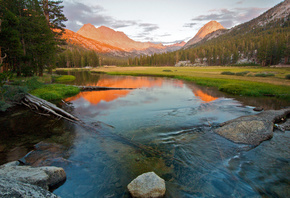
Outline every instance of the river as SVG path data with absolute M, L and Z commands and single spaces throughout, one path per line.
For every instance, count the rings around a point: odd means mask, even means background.
M 247 145 L 236 144 L 214 133 L 213 130 L 219 123 L 242 116 L 256 114 L 252 109 L 256 106 L 262 106 L 267 109 L 277 109 L 287 106 L 287 103 L 273 99 L 269 100 L 238 97 L 234 98 L 224 94 L 212 88 L 201 87 L 194 84 L 174 79 L 147 77 L 110 76 L 102 74 L 91 74 L 87 72 L 72 73 L 78 78 L 69 84 L 113 87 L 136 88 L 132 90 L 116 90 L 83 92 L 73 97 L 65 99 L 64 108 L 84 121 L 83 126 L 70 123 L 62 120 L 58 121 L 40 116 L 24 110 L 16 114 L 10 114 L 1 120 L 1 124 L 6 130 L 4 137 L 10 141 L 9 145 L 0 140 L 0 152 L 2 148 L 1 162 L 5 162 L 24 155 L 39 141 L 47 141 L 56 143 L 62 146 L 61 154 L 54 159 L 46 160 L 46 164 L 60 166 L 65 169 L 67 176 L 67 181 L 53 192 L 63 198 L 70 197 L 130 197 L 126 186 L 135 178 L 142 173 L 153 171 L 166 181 L 166 197 L 289 197 L 290 177 L 290 165 L 289 132 L 275 131 L 274 137 L 255 148 Z M 17 131 L 23 131 L 24 135 L 17 133 Z M 21 116 L 26 119 L 19 122 Z M 52 153 L 57 154 L 55 148 Z

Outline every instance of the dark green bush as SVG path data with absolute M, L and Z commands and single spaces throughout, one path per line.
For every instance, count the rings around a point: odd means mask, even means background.
M 275 74 L 271 73 L 259 73 L 254 75 L 256 76 L 254 77 L 268 77 L 275 76 Z
M 248 74 L 249 73 L 251 72 L 247 71 L 242 71 L 244 72 L 239 72 L 235 74 L 238 76 L 244 76 Z
M 220 74 L 225 75 L 235 75 L 235 73 L 233 72 L 227 71 L 225 71 Z
M 285 76 L 286 79 L 290 79 L 290 74 L 289 74 Z
M 4 112 L 5 111 L 10 107 L 11 107 L 11 105 L 2 100 L 0 100 L 0 112 Z

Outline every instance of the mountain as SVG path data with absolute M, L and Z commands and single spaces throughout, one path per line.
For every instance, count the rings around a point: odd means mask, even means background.
M 148 42 L 138 42 L 131 39 L 125 34 L 122 32 L 116 31 L 107 27 L 103 26 L 101 26 L 97 28 L 91 24 L 85 24 L 85 25 L 81 27 L 81 29 L 77 31 L 77 33 L 85 37 L 116 47 L 128 52 L 136 50 L 138 51 L 140 50 L 144 50 L 151 47 L 158 49 L 164 49 L 165 47 L 161 44 L 156 44 Z
M 225 29 L 221 24 L 216 21 L 210 21 L 201 28 L 195 36 L 186 43 L 184 47 L 185 49 L 199 42 L 207 35 L 218 30 L 223 30 Z
M 282 27 L 288 20 L 289 22 L 290 6 L 290 0 L 285 0 L 275 6 L 256 18 L 252 19 L 252 20 L 236 26 L 230 29 L 221 28 L 211 32 L 207 33 L 202 39 L 198 39 L 200 38 L 199 34 L 204 28 L 206 26 L 212 22 L 214 21 L 212 21 L 208 23 L 203 27 L 201 28 L 194 38 L 187 42 L 183 49 L 187 49 L 193 47 L 197 44 L 200 44 L 205 43 L 210 40 L 214 38 L 217 38 L 223 35 L 225 37 L 231 38 L 234 34 L 235 36 L 240 35 L 244 35 L 249 33 L 255 30 L 255 29 L 259 29 L 265 27 L 270 24 L 271 24 L 272 27 L 276 26 L 280 26 Z M 279 20 L 280 24 L 276 24 Z
M 130 39 L 127 35 L 122 32 L 116 31 L 105 26 L 101 26 L 97 28 L 91 24 L 86 24 L 76 32 L 70 30 L 66 30 L 62 36 L 68 43 L 82 47 L 89 50 L 93 50 L 99 53 L 106 54 L 119 57 L 123 57 L 145 55 L 150 55 L 175 51 L 181 49 L 185 44 L 185 42 L 182 42 L 171 45 L 166 46 L 161 43 L 157 44 L 149 42 L 140 42 Z
M 237 64 L 252 65 L 260 65 L 264 66 L 281 64 L 290 65 L 290 42 L 289 38 L 290 26 L 290 0 L 285 0 L 256 18 L 227 30 L 228 29 L 219 29 L 202 37 L 204 38 L 195 44 L 187 43 L 186 48 L 173 53 L 159 54 L 154 56 L 154 60 L 149 57 L 142 57 L 138 60 L 131 61 L 130 64 L 135 65 L 140 62 L 143 65 L 175 65 L 179 62 L 185 61 L 187 65 L 233 65 Z M 198 37 L 202 31 L 200 31 L 191 41 Z

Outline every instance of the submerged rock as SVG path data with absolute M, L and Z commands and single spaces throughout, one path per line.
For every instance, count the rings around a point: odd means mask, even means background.
M 53 187 L 65 181 L 66 175 L 63 169 L 61 168 L 50 166 L 52 167 L 40 167 L 22 166 L 18 165 L 21 163 L 14 161 L 16 162 L 11 162 L 0 166 L 0 190 L 4 197 L 57 197 L 49 192 L 48 193 L 49 188 Z M 34 195 L 39 195 L 40 196 L 31 196 Z M 15 183 L 15 186 L 12 184 Z
M 165 186 L 165 181 L 153 172 L 149 172 L 141 175 L 136 178 L 127 186 L 129 191 L 133 197 L 138 198 L 154 198 L 163 197 L 165 194 L 166 189 Z
M 263 107 L 256 107 L 252 110 L 257 111 L 263 111 L 264 110 Z
M 236 143 L 250 144 L 256 146 L 260 144 L 260 143 L 273 137 L 273 127 L 275 122 L 279 121 L 283 118 L 290 114 L 290 108 L 286 109 L 278 110 L 273 110 L 265 111 L 256 115 L 245 116 L 238 118 L 225 122 L 220 125 L 221 127 L 215 130 L 216 133 Z

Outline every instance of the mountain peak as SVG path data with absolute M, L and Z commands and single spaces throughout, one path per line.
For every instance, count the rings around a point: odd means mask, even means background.
M 221 24 L 216 21 L 211 21 L 209 22 L 202 27 L 198 32 L 192 39 L 188 41 L 184 47 L 186 48 L 197 43 L 202 40 L 205 36 L 211 33 L 221 29 L 225 29 Z
M 88 24 L 84 24 L 82 28 L 86 27 L 87 28 L 95 28 L 95 26 L 90 23 L 86 23 Z

